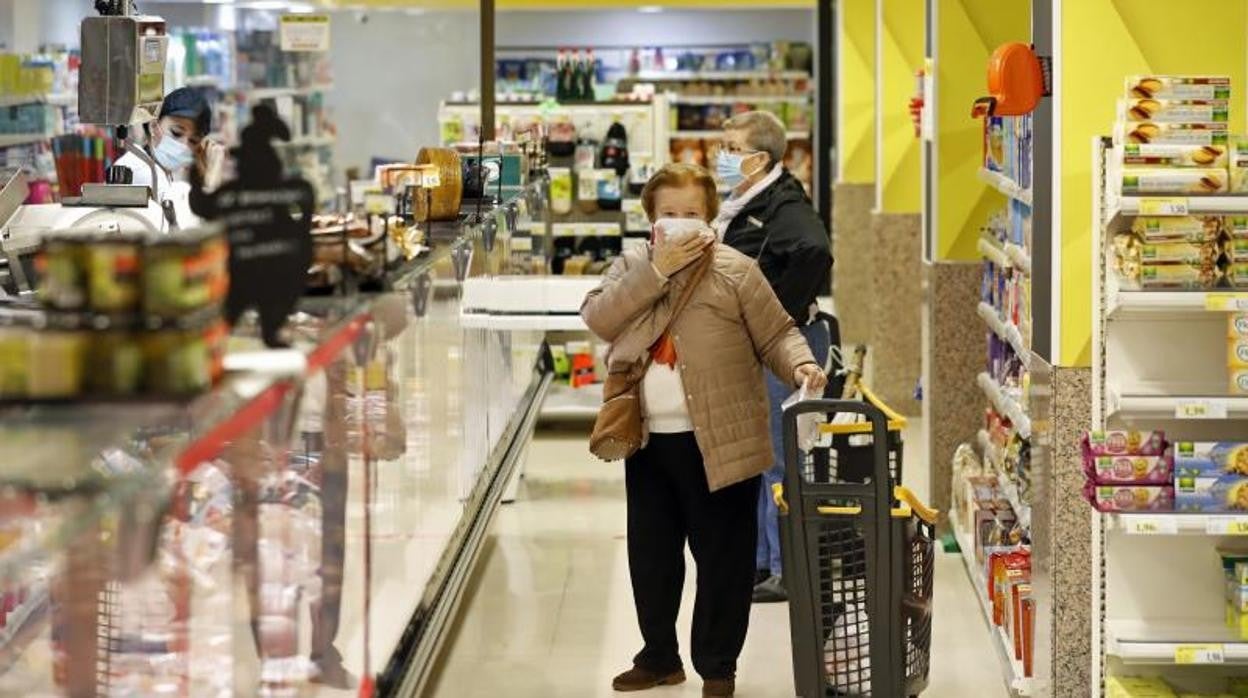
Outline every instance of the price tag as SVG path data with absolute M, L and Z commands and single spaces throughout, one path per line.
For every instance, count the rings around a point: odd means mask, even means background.
M 1209 518 L 1206 523 L 1206 531 L 1208 535 L 1221 535 L 1248 536 L 1248 517 L 1234 516 L 1215 516 Z
M 280 17 L 280 43 L 282 51 L 291 52 L 324 52 L 330 49 L 330 16 L 323 14 L 285 14 Z
M 1141 199 L 1139 207 L 1140 215 L 1153 216 L 1187 216 L 1189 211 L 1188 199 L 1180 197 L 1169 197 L 1163 198 L 1152 197 Z
M 1205 299 L 1205 308 L 1208 311 L 1221 312 L 1231 312 L 1248 311 L 1248 294 L 1242 293 L 1207 293 Z
M 421 176 L 421 186 L 425 188 L 436 188 L 441 186 L 440 173 L 436 170 L 422 171 Z
M 1176 407 L 1175 414 L 1175 419 L 1196 420 L 1213 420 L 1226 419 L 1228 414 L 1228 407 L 1226 401 L 1214 400 L 1194 400 L 1179 403 Z
M 1123 517 L 1125 522 L 1125 528 L 1127 533 L 1135 535 L 1174 535 L 1178 532 L 1177 521 L 1172 517 L 1160 517 L 1129 515 Z
M 1175 663 L 1182 665 L 1223 664 L 1225 660 L 1224 644 L 1193 644 L 1191 645 L 1178 645 L 1175 650 Z

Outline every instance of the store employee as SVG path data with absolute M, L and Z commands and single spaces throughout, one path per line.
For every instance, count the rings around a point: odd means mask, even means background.
M 223 146 L 207 138 L 212 126 L 211 106 L 199 92 L 186 88 L 179 88 L 168 94 L 163 101 L 157 121 L 143 126 L 148 140 L 143 150 L 155 161 L 155 192 L 169 230 L 192 227 L 200 221 L 190 210 L 188 174 L 191 166 L 199 167 L 209 189 L 219 181 L 225 153 Z M 133 153 L 127 153 L 114 164 L 130 168 L 133 185 L 153 186 L 153 167 Z

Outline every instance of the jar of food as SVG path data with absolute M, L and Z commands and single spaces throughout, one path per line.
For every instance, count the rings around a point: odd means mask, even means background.
M 142 249 L 142 237 L 136 236 L 111 234 L 90 239 L 86 246 L 86 252 L 90 310 L 102 313 L 116 313 L 133 312 L 138 310 L 141 294 L 141 278 L 140 269 Z
M 36 267 L 39 277 L 36 293 L 43 306 L 50 309 L 68 311 L 81 311 L 86 309 L 88 293 L 86 277 L 86 241 L 77 237 L 47 237 L 36 260 Z

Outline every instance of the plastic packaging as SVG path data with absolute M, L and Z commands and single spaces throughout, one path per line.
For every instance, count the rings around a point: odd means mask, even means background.
M 808 412 L 797 416 L 797 440 L 799 449 L 805 452 L 811 451 L 817 442 L 819 435 L 819 425 L 822 420 L 821 415 L 815 412 Z M 809 393 L 809 381 L 806 380 L 798 391 L 794 393 L 782 403 L 782 409 L 786 410 L 812 397 Z

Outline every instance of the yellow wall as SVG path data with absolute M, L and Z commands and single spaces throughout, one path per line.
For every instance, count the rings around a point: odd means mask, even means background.
M 978 260 L 976 245 L 980 229 L 990 214 L 1005 205 L 1005 198 L 978 180 L 978 171 L 982 163 L 982 120 L 970 118 L 971 103 L 986 94 L 986 62 L 996 47 L 1010 41 L 1030 42 L 1030 2 L 991 0 L 938 0 L 937 13 L 936 77 L 937 109 L 935 116 L 939 203 L 937 210 L 935 258 L 939 260 Z
M 916 90 L 916 72 L 923 67 L 925 58 L 925 0 L 876 0 L 880 19 L 877 76 L 881 84 L 881 103 L 876 106 L 879 111 L 878 154 L 879 178 L 877 182 L 881 211 L 891 213 L 919 213 L 921 209 L 921 154 L 920 141 L 915 135 L 908 104 Z
M 1061 336 L 1055 363 L 1066 366 L 1090 366 L 1092 323 L 1092 141 L 1095 136 L 1108 135 L 1115 119 L 1117 97 L 1122 96 L 1125 77 L 1132 74 L 1223 74 L 1232 77 L 1232 131 L 1243 132 L 1246 94 L 1245 65 L 1248 60 L 1248 3 L 1244 0 L 1184 0 L 1180 3 L 1154 0 L 1068 0 L 1062 3 L 1061 32 L 1061 169 L 1054 172 L 1061 177 Z
M 839 7 L 838 45 L 839 71 L 837 118 L 840 130 L 838 136 L 839 169 L 838 178 L 841 182 L 863 184 L 874 182 L 876 173 L 875 129 L 876 15 L 875 0 L 841 0 Z
M 815 8 L 815 0 L 496 0 L 496 9 L 503 10 L 599 9 L 635 8 L 648 5 L 659 5 L 672 9 L 693 8 L 715 9 L 726 8 Z M 329 8 L 356 7 L 413 7 L 431 9 L 475 9 L 480 7 L 480 0 L 312 0 L 318 4 Z

